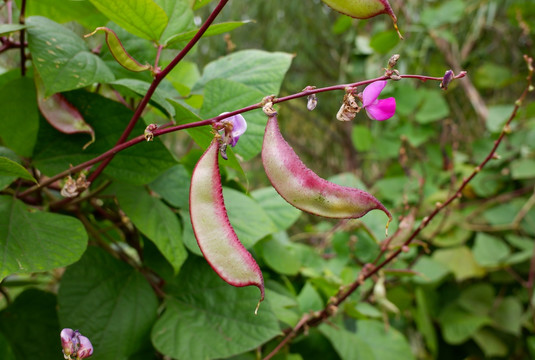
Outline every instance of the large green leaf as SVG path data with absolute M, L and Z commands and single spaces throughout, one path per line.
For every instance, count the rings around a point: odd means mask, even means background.
M 194 15 L 189 5 L 189 0 L 155 0 L 156 3 L 162 8 L 169 18 L 169 22 L 160 37 L 159 43 L 162 45 L 169 45 L 169 39 L 178 34 L 185 32 L 194 28 Z
M 239 51 L 210 63 L 205 67 L 201 78 L 194 88 L 194 90 L 199 90 L 205 86 L 210 80 L 217 79 L 225 79 L 241 83 L 260 92 L 265 96 L 279 93 L 280 87 L 285 74 L 289 67 L 293 56 L 290 54 L 278 52 L 272 53 L 260 50 L 246 50 Z
M 0 279 L 14 273 L 26 273 L 38 271 L 44 271 L 68 265 L 78 260 L 83 253 L 87 245 L 87 235 L 81 222 L 70 216 L 37 211 L 29 211 L 22 202 L 4 194 L 0 199 L 0 260 Z
M 89 1 L 68 1 L 46 0 L 40 0 L 38 1 L 27 1 L 25 15 L 28 16 L 41 15 L 59 23 L 65 23 L 73 21 L 76 21 L 88 28 L 94 28 L 98 26 L 102 26 L 107 20 L 105 16 L 100 13 Z M 16 0 L 19 5 L 22 0 Z
M 27 27 L 26 25 L 18 24 L 0 24 L 0 35 L 6 35 L 14 32 L 19 31 L 26 28 Z
M 128 31 L 135 35 L 149 40 L 158 41 L 162 33 L 166 27 L 169 20 L 164 10 L 152 0 L 117 0 L 113 1 L 101 0 L 89 0 L 93 5 L 111 20 Z
M 476 262 L 473 254 L 469 248 L 465 246 L 436 250 L 432 256 L 433 260 L 443 264 L 453 273 L 457 281 L 461 281 L 470 278 L 484 276 L 485 270 L 480 266 Z
M 87 135 L 74 134 L 70 135 L 59 133 L 42 119 L 38 138 L 39 140 L 35 152 L 34 163 L 44 174 L 52 175 L 68 168 L 70 164 L 75 165 L 93 158 L 114 147 L 117 140 L 120 136 L 132 115 L 132 111 L 117 103 L 97 95 L 81 91 L 70 93 L 65 93 L 66 98 L 80 111 L 86 121 L 95 131 L 96 141 L 83 151 L 82 147 L 87 141 Z M 151 142 L 144 142 L 118 153 L 103 173 L 123 181 L 139 185 L 149 183 L 170 167 L 176 164 L 176 160 L 158 138 Z M 133 131 L 133 135 L 137 136 L 143 134 L 145 126 L 139 121 Z
M 246 106 L 260 102 L 264 95 L 259 91 L 250 87 L 237 82 L 223 79 L 215 79 L 208 82 L 205 86 L 205 92 L 203 104 L 199 114 L 203 118 L 209 118 L 217 116 L 222 113 L 239 109 Z M 247 161 L 260 153 L 267 118 L 261 109 L 242 114 L 247 122 L 247 131 L 240 138 L 236 146 L 233 150 L 240 155 Z
M 256 200 L 275 224 L 279 230 L 286 230 L 297 221 L 301 214 L 301 211 L 287 203 L 276 191 L 273 187 L 267 187 L 265 188 L 257 189 L 251 192 L 251 196 Z
M 124 360 L 150 346 L 149 339 L 150 330 L 157 316 L 158 301 L 151 287 L 147 282 L 145 277 L 128 265 L 114 258 L 100 249 L 90 247 L 79 262 L 69 267 L 63 275 L 58 293 L 59 315 L 61 326 L 77 329 L 91 340 L 94 347 L 94 354 L 91 359 L 98 360 Z
M 259 204 L 252 198 L 238 191 L 224 187 L 223 192 L 226 207 L 230 221 L 236 232 L 240 240 L 246 248 L 252 247 L 257 241 L 270 234 L 277 231 L 277 228 Z
M 342 359 L 345 360 L 396 360 L 400 359 L 409 360 L 414 359 L 409 344 L 402 334 L 393 328 L 386 331 L 383 322 L 372 320 L 361 320 L 356 323 L 357 332 L 350 332 L 344 329 L 342 324 L 338 322 L 339 326 L 334 327 L 331 325 L 324 324 L 319 327 L 320 331 L 329 339 Z
M 112 73 L 101 59 L 90 51 L 83 40 L 69 29 L 44 17 L 36 16 L 27 19 L 28 31 L 28 45 L 32 54 L 33 62 L 45 85 L 45 97 L 59 92 L 82 88 L 95 83 L 112 81 L 114 77 Z
M 159 176 L 159 177 L 149 184 L 150 188 L 157 193 L 166 201 L 174 207 L 186 209 L 189 207 L 189 192 L 191 175 L 181 163 L 170 168 Z
M 298 249 L 290 242 L 285 232 L 280 232 L 264 240 L 260 243 L 262 256 L 267 265 L 278 273 L 286 275 L 296 275 L 299 271 L 302 265 L 299 255 Z
M 0 89 L 0 98 L 5 100 L 0 101 L 0 114 L 2 114 L 2 119 L 0 122 L 0 139 L 3 144 L 22 156 L 31 156 L 36 142 L 39 123 L 37 103 L 35 91 L 35 87 L 31 79 L 25 77 L 23 78 L 16 78 L 3 85 Z
M 505 241 L 499 238 L 482 233 L 478 233 L 475 240 L 475 243 L 473 247 L 473 252 L 474 258 L 479 265 L 486 267 L 491 267 L 500 265 L 510 254 L 510 250 Z
M 20 294 L 11 305 L 0 312 L 0 331 L 5 337 L 17 359 L 62 359 L 61 346 L 59 337 L 60 331 L 56 310 L 56 296 L 50 293 L 35 289 L 28 289 Z M 6 355 L 7 349 L 1 349 L 2 342 L 0 340 L 0 355 Z M 2 357 L 3 360 L 10 360 L 10 357 Z
M 116 187 L 116 195 L 122 209 L 138 229 L 154 243 L 169 262 L 177 273 L 187 257 L 187 252 L 182 242 L 182 231 L 180 223 L 177 217 L 169 207 L 164 204 L 158 199 L 148 194 L 144 187 L 137 187 L 122 184 Z
M 253 314 L 260 292 L 254 287 L 236 288 L 222 281 L 202 258 L 190 257 L 176 279 L 166 289 L 170 296 L 166 301 L 166 310 L 154 326 L 152 333 L 153 344 L 161 353 L 177 359 L 215 359 L 226 358 L 256 348 L 281 333 L 276 318 L 271 310 L 267 299 L 261 304 L 257 315 Z
M 460 344 L 466 341 L 478 331 L 483 326 L 491 324 L 491 319 L 487 317 L 474 314 L 465 311 L 455 304 L 451 304 L 444 308 L 440 315 L 438 320 L 441 326 L 444 339 L 451 344 Z
M 120 79 L 109 83 L 118 87 L 123 87 L 134 92 L 142 97 L 146 94 L 151 84 L 147 82 L 141 80 L 133 79 Z M 175 109 L 171 104 L 166 101 L 166 96 L 161 90 L 157 88 L 151 98 L 151 102 L 155 103 L 165 110 L 172 118 L 175 114 Z

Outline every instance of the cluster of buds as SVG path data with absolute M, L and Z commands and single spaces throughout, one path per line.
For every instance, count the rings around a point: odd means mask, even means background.
M 79 330 L 73 330 L 68 328 L 64 328 L 60 334 L 64 357 L 67 360 L 79 360 L 84 359 L 90 357 L 93 353 L 93 347 L 91 343 L 88 338 L 80 334 Z

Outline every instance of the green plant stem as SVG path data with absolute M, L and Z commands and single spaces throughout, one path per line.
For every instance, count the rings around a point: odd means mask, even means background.
M 374 275 L 398 256 L 402 252 L 404 247 L 409 245 L 430 222 L 437 215 L 454 201 L 462 196 L 462 192 L 468 184 L 494 156 L 497 149 L 507 134 L 510 133 L 510 125 L 512 121 L 516 116 L 518 111 L 529 92 L 533 90 L 532 85 L 533 67 L 532 63 L 534 59 L 524 56 L 528 67 L 527 86 L 516 102 L 514 108 L 497 140 L 495 140 L 494 145 L 487 156 L 461 184 L 454 193 L 443 203 L 437 203 L 436 207 L 428 216 L 424 217 L 420 225 L 408 238 L 399 249 L 390 254 L 383 262 L 376 266 L 372 264 L 363 268 L 357 279 L 347 289 L 341 290 L 327 306 L 313 317 L 306 321 L 301 321 L 290 331 L 285 331 L 286 335 L 276 348 L 266 356 L 263 360 L 269 360 L 279 352 L 285 344 L 286 344 L 303 329 L 312 326 L 317 326 L 334 314 L 334 310 L 354 292 L 367 279 Z M 535 284 L 535 250 L 532 258 L 528 283 L 531 297 Z
M 129 123 L 121 135 L 116 144 L 117 145 L 123 144 L 131 133 L 149 102 L 156 89 L 161 82 L 172 70 L 189 52 L 205 33 L 227 3 L 230 0 L 220 0 L 218 4 L 204 23 L 199 29 L 195 35 L 171 62 L 160 73 L 155 68 L 156 74 L 154 79 L 146 93 L 137 107 L 136 110 Z M 113 155 L 105 159 L 94 172 L 89 175 L 88 181 L 93 182 L 98 177 L 113 158 Z

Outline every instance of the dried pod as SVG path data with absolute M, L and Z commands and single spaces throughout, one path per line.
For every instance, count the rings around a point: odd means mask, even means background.
M 263 144 L 262 159 L 265 171 L 273 186 L 282 197 L 289 203 L 299 209 L 320 216 L 331 218 L 360 218 L 370 211 L 376 209 L 383 211 L 391 221 L 392 217 L 390 213 L 377 199 L 367 192 L 357 189 L 338 185 L 321 178 L 311 170 L 305 166 L 287 142 L 283 138 L 278 125 L 277 116 L 268 118 Z
M 261 296 L 259 303 L 264 299 L 264 285 L 261 270 L 250 253 L 245 248 L 239 240 L 229 221 L 224 203 L 218 160 L 219 148 L 220 144 L 216 137 L 199 160 L 192 174 L 190 193 L 190 212 L 192 225 L 199 247 L 208 263 L 221 278 L 231 285 L 239 287 L 251 285 L 257 286 L 260 290 Z
M 382 14 L 387 14 L 392 18 L 394 26 L 400 38 L 403 38 L 397 26 L 397 18 L 393 11 L 391 6 L 387 0 L 321 0 L 333 9 L 341 13 L 354 18 L 363 19 L 367 19 Z

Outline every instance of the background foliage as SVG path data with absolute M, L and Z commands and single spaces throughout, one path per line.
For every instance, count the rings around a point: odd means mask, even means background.
M 102 25 L 114 29 L 129 53 L 141 63 L 155 64 L 155 42 L 168 45 L 159 58 L 161 67 L 169 63 L 213 9 L 215 1 L 28 1 L 26 11 L 27 73 L 22 77 L 18 48 L 4 48 L 0 56 L 0 276 L 0 359 L 61 359 L 59 332 L 64 326 L 80 330 L 95 345 L 94 359 L 258 359 L 268 354 L 303 316 L 324 309 L 340 288 L 353 282 L 364 265 L 381 256 L 385 216 L 373 211 L 361 220 L 337 222 L 305 215 L 280 199 L 267 181 L 258 156 L 266 118 L 259 109 L 245 114 L 249 128 L 222 169 L 225 203 L 237 235 L 260 263 L 266 282 L 266 300 L 254 316 L 258 289 L 232 287 L 220 280 L 201 257 L 189 222 L 188 193 L 191 170 L 211 138 L 208 126 L 172 133 L 121 151 L 82 197 L 67 204 L 60 194 L 62 182 L 18 198 L 32 183 L 102 154 L 114 146 L 152 80 L 150 72 L 132 73 L 119 66 L 108 50 L 102 33 L 86 39 L 82 36 Z M 395 250 L 436 204 L 447 199 L 490 151 L 525 86 L 526 69 L 523 54 L 533 55 L 535 8 L 526 0 L 391 1 L 406 39 L 400 42 L 387 16 L 357 21 L 331 11 L 319 1 L 231 1 L 223 10 L 211 37 L 205 37 L 161 84 L 132 134 L 141 135 L 147 124 L 189 123 L 254 104 L 269 94 L 289 95 L 311 84 L 318 87 L 379 77 L 392 53 L 400 53 L 399 71 L 441 77 L 447 69 L 468 71 L 468 77 L 453 83 L 445 93 L 434 83 L 408 79 L 389 83 L 385 90 L 398 101 L 396 116 L 384 122 L 371 122 L 361 113 L 353 123 L 341 123 L 333 120 L 342 100 L 342 92 L 321 93 L 317 110 L 308 113 L 304 98 L 279 105 L 282 132 L 309 167 L 338 183 L 368 189 L 398 217 L 389 230 L 398 233 L 385 253 Z M 332 318 L 298 336 L 275 356 L 279 359 L 523 359 L 535 357 L 534 314 L 535 254 L 535 107 L 532 93 L 511 125 L 497 155 L 463 191 L 463 197 L 436 217 L 399 257 L 351 294 Z M 50 123 L 39 111 L 38 102 L 58 92 L 77 110 L 83 119 L 73 124 Z M 2 45 L 19 40 L 20 25 L 8 24 L 10 1 L 0 9 Z M 12 19 L 17 19 L 21 1 L 15 1 Z

